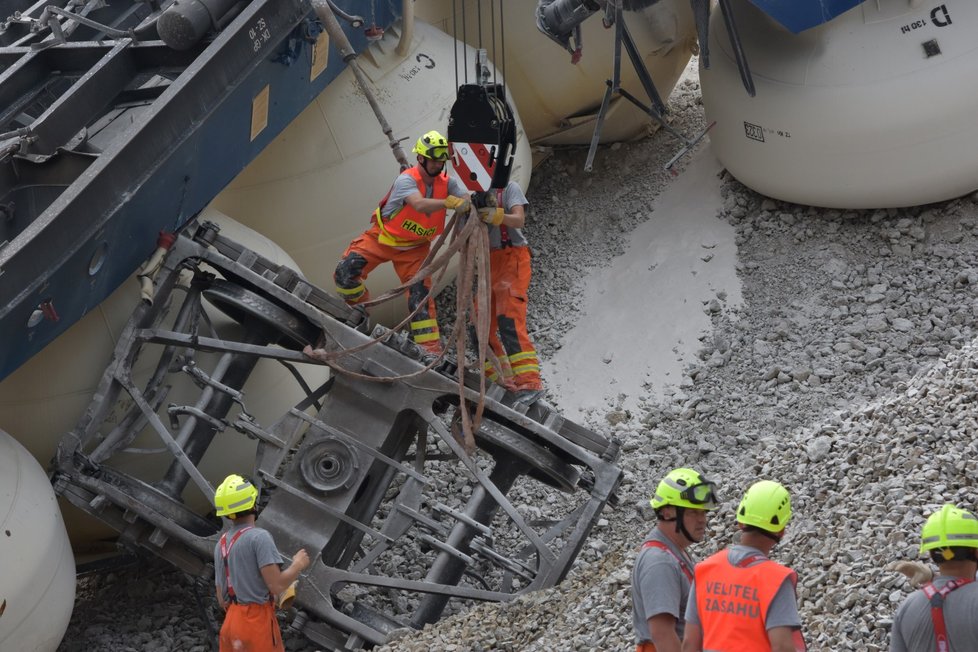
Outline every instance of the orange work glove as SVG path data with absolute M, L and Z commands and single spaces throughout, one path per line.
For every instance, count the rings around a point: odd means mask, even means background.
M 498 208 L 487 208 L 479 210 L 479 215 L 483 222 L 495 226 L 502 224 L 504 216 L 504 209 L 496 207 Z
M 458 213 L 468 214 L 471 208 L 471 203 L 469 197 L 460 197 L 449 195 L 444 199 L 444 204 L 447 209 L 451 209 Z

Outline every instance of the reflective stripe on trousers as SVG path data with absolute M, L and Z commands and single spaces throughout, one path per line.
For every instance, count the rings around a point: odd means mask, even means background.
M 512 379 L 518 389 L 543 389 L 538 360 L 534 345 L 528 334 L 526 319 L 528 290 L 531 278 L 531 258 L 528 246 L 519 246 L 491 250 L 490 255 L 490 265 L 492 285 L 491 309 L 496 321 L 496 328 L 491 329 L 490 345 L 498 358 L 506 357 L 513 372 Z
M 378 240 L 379 229 L 375 225 L 351 242 L 334 271 L 334 280 L 339 294 L 350 305 L 369 301 L 370 293 L 364 284 L 368 276 L 379 264 L 391 262 L 398 277 L 402 283 L 412 279 L 420 268 L 429 251 L 429 244 L 424 242 L 410 249 L 401 249 L 381 244 Z M 409 311 L 422 304 L 412 319 L 411 330 L 414 341 L 431 352 L 438 353 L 441 349 L 434 300 L 430 292 L 432 279 L 428 277 L 410 287 L 407 292 Z

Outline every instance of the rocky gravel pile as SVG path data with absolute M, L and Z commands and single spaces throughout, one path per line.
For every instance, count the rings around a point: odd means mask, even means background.
M 557 645 L 574 650 L 625 650 L 631 645 L 629 572 L 637 544 L 653 522 L 646 501 L 659 477 L 672 466 L 691 464 L 718 480 L 727 502 L 714 518 L 710 538 L 696 550 L 703 557 L 732 540 L 732 512 L 741 493 L 757 478 L 776 478 L 791 489 L 796 517 L 775 556 L 798 571 L 800 606 L 812 650 L 886 650 L 892 612 L 910 589 L 904 577 L 884 568 L 894 559 L 916 559 L 923 517 L 948 500 L 975 509 L 978 496 L 975 486 L 978 351 L 974 348 L 972 325 L 978 306 L 974 236 L 977 196 L 919 209 L 843 213 L 785 205 L 758 196 L 728 178 L 722 217 L 737 226 L 744 305 L 727 309 L 721 296 L 703 308 L 713 314 L 715 328 L 681 383 L 640 415 L 592 414 L 592 426 L 622 439 L 626 477 L 621 496 L 627 507 L 608 514 L 609 525 L 594 534 L 608 546 L 597 560 L 589 553 L 564 585 L 503 607 L 485 606 L 388 648 L 413 651 L 455 642 L 458 650 L 545 650 Z M 486 647 L 481 640 L 459 640 L 460 633 L 483 621 L 493 622 L 495 640 L 514 642 L 506 646 Z
M 724 205 L 718 217 L 736 226 L 743 299 L 742 306 L 728 306 L 722 294 L 704 306 L 715 326 L 682 380 L 660 397 L 647 397 L 642 414 L 621 413 L 611 405 L 590 415 L 590 426 L 623 440 L 623 508 L 608 514 L 608 525 L 593 533 L 600 546 L 586 550 L 578 567 L 561 587 L 502 606 L 486 605 L 383 649 L 413 651 L 454 645 L 456 650 L 626 650 L 631 644 L 629 571 L 637 546 L 654 521 L 646 502 L 661 474 L 677 465 L 694 465 L 719 481 L 727 501 L 712 523 L 711 538 L 696 551 L 704 557 L 731 541 L 734 532 L 732 512 L 744 489 L 758 478 L 778 479 L 792 490 L 796 517 L 775 555 L 798 571 L 800 603 L 811 650 L 886 650 L 892 612 L 910 589 L 902 575 L 884 569 L 894 559 L 917 559 L 918 532 L 925 516 L 947 500 L 978 508 L 974 486 L 976 391 L 973 321 L 978 314 L 978 259 L 974 239 L 978 221 L 978 195 L 936 205 L 897 210 L 835 211 L 787 204 L 759 196 L 730 178 L 723 178 Z M 591 257 L 571 257 L 569 272 L 547 270 L 536 275 L 530 301 L 534 324 L 573 319 L 576 309 L 573 277 L 580 269 L 602 264 L 614 244 Z M 533 179 L 537 190 L 573 178 L 574 152 Z M 532 230 L 536 261 L 563 256 L 563 241 Z M 586 194 L 567 210 L 572 215 L 599 215 L 608 210 L 599 194 Z M 608 188 L 629 187 L 638 206 L 661 185 L 654 179 L 644 185 L 625 180 Z M 543 356 L 559 347 L 560 326 L 537 338 Z M 536 194 L 536 214 L 558 211 L 559 201 L 542 206 Z M 622 146 L 625 160 L 649 144 Z M 547 287 L 554 279 L 564 279 L 555 295 Z
M 734 534 L 733 508 L 745 488 L 757 478 L 777 479 L 792 491 L 795 517 L 774 556 L 798 571 L 801 613 L 811 650 L 886 650 L 892 612 L 910 589 L 904 577 L 884 568 L 893 559 L 917 559 L 918 531 L 925 515 L 947 500 L 978 509 L 975 485 L 978 446 L 975 442 L 978 352 L 972 343 L 978 306 L 978 196 L 912 209 L 844 212 L 792 205 L 763 198 L 728 177 L 720 179 L 724 200 L 719 216 L 736 227 L 743 304 L 731 306 L 722 294 L 703 306 L 714 326 L 680 381 L 661 396 L 646 396 L 641 411 L 597 410 L 587 416 L 590 427 L 622 441 L 624 478 L 619 509 L 607 511 L 565 583 L 502 605 L 482 605 L 392 642 L 382 651 L 461 651 L 627 650 L 633 643 L 630 620 L 629 573 L 637 546 L 654 521 L 646 502 L 660 476 L 677 465 L 693 465 L 718 481 L 725 503 L 712 519 L 709 539 L 692 550 L 702 558 L 728 543 Z M 558 151 L 536 171 L 528 194 L 533 207 L 528 235 L 536 258 L 529 317 L 540 354 L 551 355 L 580 310 L 577 288 L 583 275 L 623 251 L 632 227 L 655 216 L 651 203 L 670 178 L 661 165 L 675 152 L 676 143 L 663 133 L 641 142 L 602 149 L 592 173 L 584 174 L 582 150 Z M 206 618 L 195 600 L 192 581 L 161 566 L 146 566 L 83 580 L 63 651 L 207 650 Z M 676 127 L 688 134 L 703 126 L 696 76 L 684 80 L 671 99 Z M 294 634 L 287 634 L 287 650 L 317 649 Z

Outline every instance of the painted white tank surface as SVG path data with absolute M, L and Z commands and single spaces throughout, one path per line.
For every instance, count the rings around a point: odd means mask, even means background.
M 399 167 L 376 120 L 350 70 L 346 70 L 216 198 L 212 205 L 271 238 L 294 258 L 312 282 L 326 289 L 333 289 L 333 271 L 348 243 L 369 227 L 371 214 L 398 175 Z M 406 58 L 395 53 L 399 32 L 391 29 L 358 58 L 385 116 L 412 164 L 417 158 L 411 151 L 418 137 L 433 128 L 445 134 L 456 92 L 451 37 L 420 21 L 415 21 L 413 44 Z M 531 170 L 530 149 L 517 115 L 518 134 L 511 178 L 527 188 Z M 399 284 L 392 265 L 384 264 L 370 274 L 367 284 L 374 296 Z M 372 308 L 372 317 L 390 324 L 406 311 L 404 300 Z
M 756 85 L 756 97 L 750 98 L 742 86 L 719 12 L 711 20 L 711 69 L 699 71 L 707 119 L 717 121 L 709 136 L 719 159 L 738 180 L 762 194 L 796 203 L 839 208 L 882 208 L 924 204 L 956 197 L 978 188 L 978 76 L 977 3 L 971 0 L 912 3 L 902 0 L 868 1 L 823 25 L 793 36 L 745 0 L 734 0 L 735 15 Z
M 415 14 L 448 33 L 453 33 L 453 4 L 460 38 L 477 47 L 479 43 L 479 6 L 482 11 L 482 42 L 490 57 L 507 75 L 508 85 L 531 142 L 546 145 L 589 144 L 593 133 L 594 123 L 608 80 L 612 78 L 614 30 L 602 27 L 602 12 L 595 13 L 582 24 L 583 56 L 576 66 L 567 51 L 536 28 L 536 2 L 532 0 L 502 0 L 502 14 L 505 20 L 505 67 L 502 62 L 503 49 L 498 43 L 500 32 L 499 9 L 496 5 L 496 51 L 491 44 L 491 3 L 468 0 L 458 3 L 441 0 L 417 0 Z M 667 100 L 696 46 L 696 33 L 688 0 L 662 0 L 647 9 L 625 13 L 626 23 L 660 96 Z M 622 98 L 615 98 L 602 129 L 602 142 L 614 142 L 645 136 L 654 123 L 646 114 Z M 647 104 L 647 96 L 623 48 L 621 68 L 622 87 Z M 465 26 L 463 35 L 461 11 L 465 4 Z
M 75 565 L 69 541 L 55 495 L 45 472 L 25 448 L 4 431 L 0 429 L 0 579 L 0 650 L 23 652 L 55 652 L 67 628 L 73 607 L 75 592 Z
M 73 428 L 90 401 L 118 338 L 139 298 L 138 284 L 134 279 L 126 282 L 98 307 L 0 384 L 0 425 L 20 441 L 41 464 L 48 465 L 62 436 Z M 262 360 L 244 387 L 247 410 L 264 424 L 281 415 L 304 396 L 302 391 L 285 367 L 272 361 Z M 214 484 L 231 472 L 251 472 L 254 462 L 255 442 L 232 430 L 218 435 L 201 462 L 202 473 Z M 295 267 L 295 262 L 267 238 L 209 208 L 200 218 L 219 223 L 223 234 L 245 244 L 275 262 Z M 99 539 L 116 535 L 113 531 L 62 501 L 65 522 L 76 552 L 90 551 Z M 157 480 L 166 468 L 169 456 L 164 454 L 119 454 L 111 464 L 116 468 L 149 481 Z M 165 403 L 183 404 L 196 400 L 200 390 L 189 380 L 174 385 Z M 159 349 L 145 349 L 135 369 L 137 384 L 144 382 L 155 367 Z M 323 382 L 328 377 L 326 367 L 299 365 L 300 370 L 311 387 Z M 207 311 L 219 333 L 237 328 L 237 324 L 215 309 Z M 155 433 L 147 429 L 133 443 L 133 447 L 161 448 L 160 440 Z M 209 499 L 194 488 L 189 488 L 185 495 L 191 505 L 202 510 L 209 509 Z M 205 370 L 211 368 L 217 356 L 213 354 L 200 354 L 199 363 Z M 121 414 L 109 418 L 110 428 Z

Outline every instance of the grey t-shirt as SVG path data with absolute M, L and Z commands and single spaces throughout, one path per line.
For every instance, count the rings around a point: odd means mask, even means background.
M 907 597 L 897 610 L 892 627 L 889 652 L 932 652 L 936 647 L 935 636 L 930 606 L 926 596 L 922 590 L 918 590 Z M 943 608 L 943 613 L 951 652 L 972 652 L 978 650 L 978 583 L 973 582 L 957 588 L 946 596 Z M 942 588 L 952 577 L 940 575 L 932 581 L 936 588 Z
M 507 213 L 511 213 L 514 206 L 521 205 L 527 211 L 529 204 L 520 186 L 514 181 L 510 181 L 502 192 L 502 206 Z M 506 227 L 508 239 L 512 246 L 526 246 L 528 243 L 521 229 Z M 499 249 L 502 245 L 501 230 L 499 226 L 490 226 L 488 230 L 491 249 Z
M 402 172 L 396 179 L 392 187 L 386 203 L 381 212 L 382 217 L 389 217 L 403 206 L 407 197 L 418 192 L 418 186 L 414 178 Z M 448 194 L 459 197 L 465 197 L 469 195 L 469 191 L 456 176 L 448 174 Z M 433 185 L 426 185 L 424 195 L 427 199 L 433 195 Z
M 690 581 L 682 570 L 678 560 L 683 560 L 691 574 L 695 564 L 687 554 L 672 544 L 658 528 L 653 528 L 647 536 L 645 541 L 655 541 L 665 544 L 673 554 L 668 551 L 653 547 L 644 548 L 638 553 L 632 572 L 632 609 L 633 623 L 637 642 L 653 641 L 648 625 L 648 619 L 659 614 L 669 614 L 676 618 L 676 635 L 682 640 L 685 627 L 683 611 L 690 589 Z
M 782 627 L 801 628 L 801 620 L 798 611 L 794 587 L 790 578 L 786 578 L 775 595 L 764 619 L 765 629 L 769 630 L 776 627 Z M 729 547 L 728 559 L 730 563 L 736 564 L 748 557 L 754 555 L 764 556 L 760 550 L 752 547 L 737 544 Z M 701 624 L 697 609 L 695 587 L 695 581 L 690 589 L 686 610 L 685 618 L 687 623 Z
M 228 558 L 228 567 L 237 602 L 246 604 L 253 603 L 263 603 L 269 601 L 269 591 L 260 572 L 261 568 L 268 565 L 281 563 L 282 559 L 269 532 L 259 527 L 253 527 L 243 533 L 230 547 Z M 227 602 L 228 593 L 224 562 L 219 541 L 215 547 L 214 559 L 215 565 L 215 583 Z M 235 534 L 247 526 L 243 524 L 235 524 L 227 531 L 226 540 L 229 546 Z

